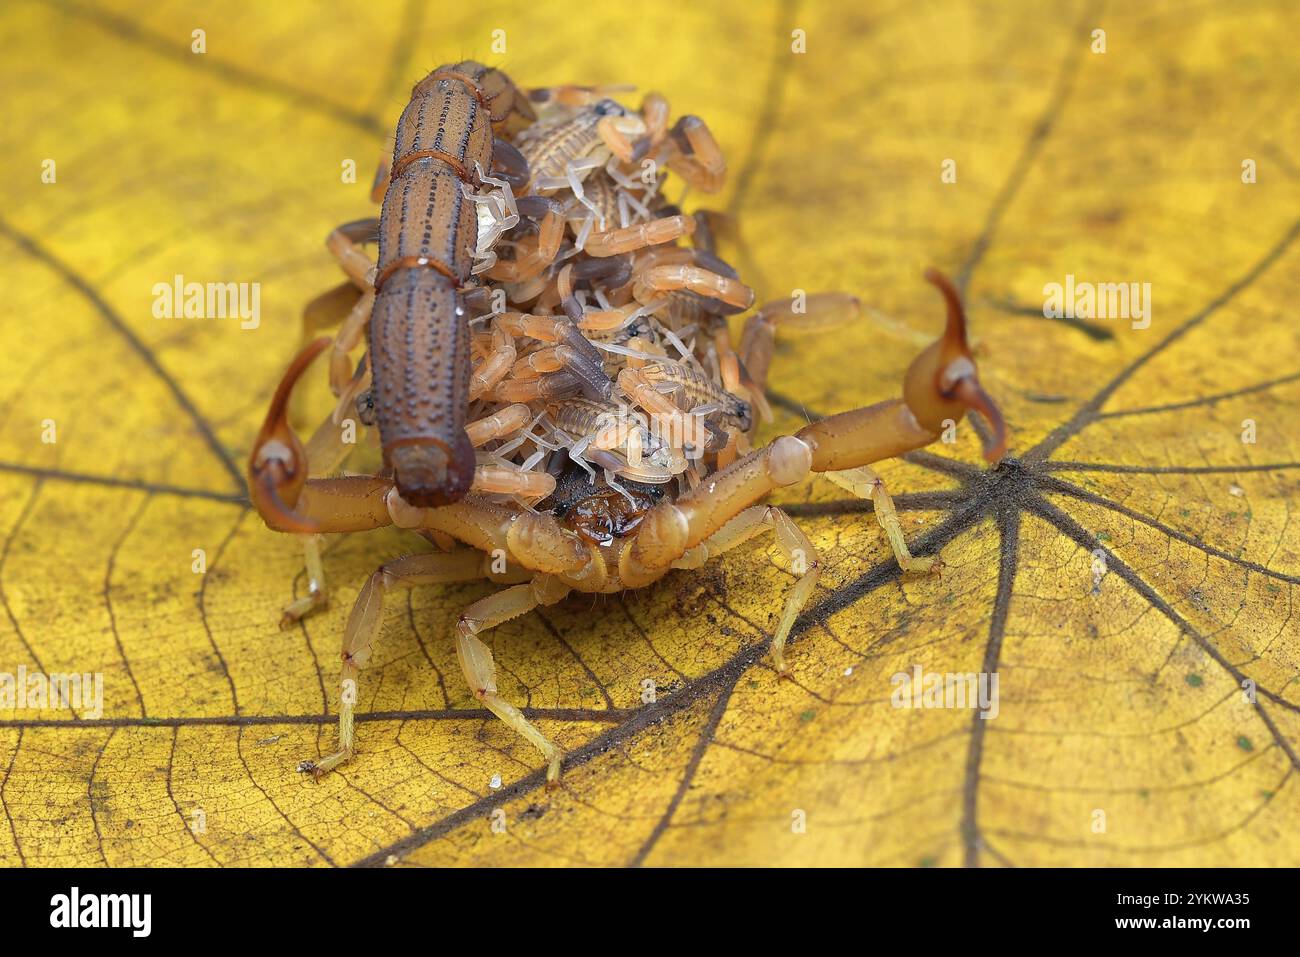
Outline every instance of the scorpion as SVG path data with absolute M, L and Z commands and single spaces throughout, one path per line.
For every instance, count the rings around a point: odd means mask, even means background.
M 363 584 L 342 633 L 338 750 L 299 766 L 318 778 L 354 757 L 357 682 L 379 636 L 385 597 L 397 589 L 486 579 L 504 587 L 464 609 L 453 628 L 457 658 L 474 698 L 542 753 L 548 786 L 559 782 L 563 752 L 498 690 L 494 660 L 483 632 L 574 593 L 612 594 L 653 584 L 675 569 L 695 569 L 761 534 L 770 534 L 796 576 L 772 634 L 769 653 L 778 674 L 786 674 L 785 641 L 822 573 L 817 548 L 783 509 L 762 502 L 770 492 L 822 475 L 871 503 L 899 566 L 906 573 L 935 573 L 941 559 L 911 554 L 887 488 L 870 465 L 934 443 L 970 410 L 987 420 L 983 456 L 994 463 L 1006 452 L 1007 429 L 997 405 L 980 385 L 959 293 L 941 273 L 926 271 L 945 301 L 946 329 L 905 369 L 900 396 L 830 416 L 756 448 L 757 429 L 773 417 L 763 395 L 778 333 L 785 324 L 830 327 L 857 319 L 860 301 L 845 293 L 813 294 L 798 314 L 790 302 L 767 303 L 748 316 L 737 348 L 726 318 L 752 308 L 755 294 L 716 253 L 705 214 L 686 215 L 662 194 L 661 169 L 703 193 L 722 188 L 727 166 L 705 122 L 689 115 L 670 127 L 668 101 L 652 92 L 635 111 L 611 99 L 609 89 L 571 86 L 521 92 L 501 71 L 467 62 L 438 68 L 417 85 L 397 127 L 391 161 L 375 181 L 383 215 L 337 228 L 327 240 L 355 294 L 327 300 L 340 332 L 308 343 L 292 361 L 274 394 L 249 458 L 250 497 L 269 528 L 299 535 L 306 546 L 309 594 L 288 604 L 283 625 L 326 604 L 319 536 L 396 526 L 435 546 L 382 564 Z M 331 345 L 330 382 L 340 403 L 305 445 L 289 421 L 290 398 L 307 367 Z M 347 404 L 378 431 L 382 462 L 373 474 L 337 474 L 347 450 L 336 439 Z M 368 347 L 354 367 L 351 355 L 368 327 Z M 363 246 L 378 240 L 378 260 L 371 264 Z

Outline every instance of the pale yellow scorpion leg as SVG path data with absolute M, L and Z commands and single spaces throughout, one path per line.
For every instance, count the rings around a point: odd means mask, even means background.
M 337 397 L 343 393 L 353 376 L 352 364 L 348 354 L 362 342 L 368 327 L 376 296 L 374 285 L 376 265 L 363 249 L 363 244 L 378 241 L 378 219 L 368 218 L 341 225 L 330 232 L 326 242 L 327 248 L 362 295 L 351 307 L 334 339 L 330 360 L 330 383 L 333 394 Z
M 487 577 L 490 557 L 476 550 L 465 549 L 457 552 L 420 554 L 403 557 L 382 566 L 369 578 L 356 599 L 344 632 L 340 681 L 339 734 L 338 750 L 319 761 L 302 761 L 297 768 L 301 771 L 312 773 L 317 779 L 350 759 L 354 752 L 354 719 L 359 674 L 369 658 L 381 626 L 384 594 L 392 588 L 469 581 Z
M 799 577 L 787 598 L 781 618 L 773 637 L 771 652 L 774 664 L 779 673 L 785 674 L 784 646 L 795 620 L 813 592 L 821 572 L 819 554 L 811 541 L 783 511 L 775 506 L 760 505 L 744 509 L 701 544 L 689 550 L 679 559 L 673 562 L 673 568 L 697 568 L 713 558 L 742 544 L 756 535 L 769 530 L 775 533 L 777 544 L 792 573 Z
M 462 614 L 457 624 L 456 651 L 468 685 L 483 705 L 541 752 L 546 760 L 548 786 L 554 786 L 559 780 L 562 751 L 542 734 L 518 709 L 499 695 L 496 683 L 495 667 L 491 650 L 476 636 L 481 632 L 526 613 L 541 605 L 553 604 L 569 593 L 570 588 L 551 576 L 539 575 L 530 582 L 511 587 L 472 604 Z
M 904 572 L 939 572 L 944 564 L 938 556 L 916 557 L 912 555 L 905 539 L 903 530 L 894 505 L 883 481 L 875 471 L 868 466 L 862 467 L 836 472 L 830 471 L 823 473 L 826 478 L 860 498 L 871 499 L 877 521 L 886 534 L 898 564 Z
M 307 579 L 307 595 L 289 602 L 283 609 L 280 624 L 281 629 L 287 629 L 303 618 L 328 605 L 328 594 L 325 587 L 323 566 L 320 547 L 321 536 L 317 534 L 304 534 L 299 536 L 304 546 L 305 568 Z
M 371 217 L 343 224 L 332 230 L 326 240 L 327 248 L 356 287 L 361 290 L 373 289 L 376 266 L 362 248 L 365 243 L 378 241 L 379 219 Z

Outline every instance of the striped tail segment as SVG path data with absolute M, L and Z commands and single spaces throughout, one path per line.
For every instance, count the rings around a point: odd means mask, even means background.
M 376 414 L 386 461 L 393 467 L 399 495 L 414 506 L 431 507 L 458 501 L 469 491 L 474 476 L 475 454 L 465 430 L 471 368 L 469 326 L 460 290 L 469 277 L 477 238 L 477 217 L 473 203 L 464 197 L 462 184 L 478 187 L 478 169 L 491 169 L 494 131 L 513 114 L 532 115 L 525 98 L 502 73 L 472 62 L 439 67 L 417 85 L 397 127 L 392 169 L 380 219 L 376 298 L 368 333 Z

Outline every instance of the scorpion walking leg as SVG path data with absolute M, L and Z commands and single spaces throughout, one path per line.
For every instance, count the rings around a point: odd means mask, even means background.
M 716 307 L 724 311 L 736 312 L 748 309 L 753 304 L 754 296 L 753 290 L 739 281 L 687 263 L 673 263 L 654 266 L 646 270 L 637 277 L 633 287 L 633 295 L 639 302 L 649 303 L 665 293 L 686 290 L 716 301 Z
M 366 218 L 341 225 L 332 230 L 326 240 L 326 246 L 355 285 L 363 291 L 373 288 L 375 276 L 375 264 L 361 247 L 366 243 L 378 242 L 379 219 L 375 218 Z
M 446 554 L 433 553 L 407 556 L 381 566 L 367 581 L 358 596 L 347 623 L 342 644 L 342 665 L 340 677 L 339 740 L 337 751 L 318 761 L 305 760 L 297 768 L 318 778 L 350 759 L 354 752 L 354 718 L 357 695 L 357 679 L 371 654 L 382 623 L 383 597 L 392 588 L 470 581 L 485 577 L 484 556 L 476 551 L 466 549 Z
M 523 193 L 531 176 L 527 160 L 517 148 L 507 140 L 496 138 L 493 144 L 493 172 L 510 184 L 515 193 Z
M 333 342 L 330 360 L 329 376 L 331 389 L 335 397 L 340 397 L 351 381 L 354 373 L 353 365 L 349 355 L 365 338 L 376 298 L 375 289 L 367 288 L 347 316 Z
M 377 242 L 378 219 L 370 218 L 347 223 L 335 228 L 327 237 L 326 245 L 349 277 L 351 285 L 363 294 L 352 301 L 333 344 L 329 375 L 332 392 L 337 398 L 343 391 L 354 373 L 348 354 L 363 340 L 377 296 L 374 288 L 375 264 L 361 247 L 368 242 Z M 304 315 L 305 330 L 309 321 L 318 325 L 328 313 L 331 320 L 343 296 L 337 288 L 313 301 Z
M 696 221 L 691 218 L 679 215 L 652 220 L 648 222 L 596 233 L 587 240 L 584 250 L 588 255 L 595 257 L 608 257 L 632 252 L 651 246 L 672 242 L 692 232 Z
M 770 530 L 775 533 L 777 544 L 791 571 L 799 577 L 788 596 L 772 642 L 771 653 L 778 672 L 785 673 L 784 646 L 794 622 L 813 591 L 820 576 L 821 567 L 817 550 L 805 533 L 778 507 L 761 505 L 744 509 L 702 543 L 689 550 L 672 565 L 676 568 L 696 568 L 722 553 L 737 547 L 756 535 Z
M 306 346 L 322 331 L 336 327 L 346 322 L 357 308 L 362 293 L 351 281 L 347 280 L 311 300 L 304 309 L 302 315 L 302 336 L 300 348 Z M 291 417 L 295 424 L 304 424 L 310 416 L 304 403 L 305 396 L 295 395 L 291 402 Z
M 810 331 L 832 329 L 854 322 L 860 314 L 861 306 L 857 297 L 841 292 L 828 292 L 811 294 L 801 303 L 802 311 L 796 313 L 793 300 L 777 300 L 766 303 L 746 320 L 741 338 L 740 357 L 750 377 L 760 389 L 765 388 L 768 372 L 775 348 L 775 340 L 778 328 L 792 328 Z
M 341 423 L 352 414 L 362 417 L 357 404 L 362 394 L 371 387 L 373 380 L 368 351 L 363 353 L 355 371 L 338 396 L 331 418 L 336 425 Z M 367 417 L 371 420 L 365 424 L 374 424 L 373 411 Z M 373 401 L 369 406 L 373 410 Z
M 520 283 L 538 276 L 557 257 L 563 238 L 565 221 L 555 209 L 549 209 L 540 220 L 538 234 L 535 238 L 518 243 L 516 259 L 507 261 L 500 260 L 484 273 L 488 278 L 508 283 Z
M 302 319 L 303 338 L 301 345 L 306 345 L 321 331 L 338 326 L 347 318 L 357 302 L 362 292 L 348 279 L 312 299 L 303 310 Z
M 345 421 L 345 417 L 337 416 L 337 409 L 325 417 L 307 442 L 305 449 L 306 460 L 309 464 L 309 478 L 321 478 L 337 473 L 345 461 L 357 447 L 359 439 L 364 436 L 365 426 L 355 422 L 356 412 L 350 421 Z
M 550 786 L 558 782 L 562 751 L 550 741 L 514 706 L 499 695 L 496 683 L 495 667 L 491 650 L 476 636 L 482 632 L 526 613 L 541 605 L 553 604 L 568 594 L 570 588 L 550 576 L 540 575 L 531 582 L 511 587 L 470 605 L 461 616 L 457 624 L 456 650 L 466 681 L 478 700 L 511 728 L 541 751 L 547 762 L 547 781 Z
M 830 471 L 823 473 L 826 478 L 860 498 L 871 500 L 878 523 L 887 535 L 897 563 L 904 572 L 939 572 L 944 564 L 938 556 L 917 557 L 912 555 L 905 539 L 903 530 L 894 505 L 883 481 L 875 471 L 868 466 L 857 468 L 838 472 Z
M 378 204 L 382 202 L 391 181 L 391 173 L 392 157 L 394 152 L 396 133 L 394 132 L 388 136 L 385 147 L 380 157 L 377 167 L 376 175 L 373 181 L 370 196 L 371 202 Z
M 610 96 L 635 90 L 634 86 L 625 84 L 589 86 L 567 84 L 551 87 L 539 87 L 528 90 L 529 99 L 540 106 L 545 106 L 552 103 L 568 106 L 582 106 L 592 104 Z
M 727 169 L 725 159 L 718 144 L 706 124 L 697 116 L 688 115 L 680 118 L 671 131 L 669 138 L 674 148 L 669 153 L 667 166 L 685 179 L 689 185 L 708 193 L 718 192 L 724 186 Z
M 316 534 L 299 535 L 304 547 L 304 559 L 307 576 L 307 593 L 304 597 L 293 600 L 284 607 L 279 626 L 283 631 L 315 611 L 328 606 L 328 597 L 324 582 L 324 574 L 320 548 L 321 536 Z

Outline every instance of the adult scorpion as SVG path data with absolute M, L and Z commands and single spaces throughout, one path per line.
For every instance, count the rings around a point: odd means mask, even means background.
M 650 585 L 674 569 L 692 569 L 768 531 L 796 576 L 771 637 L 771 661 L 784 674 L 786 638 L 822 572 L 815 545 L 781 508 L 760 504 L 767 494 L 822 473 L 872 504 L 900 567 L 907 572 L 935 571 L 937 556 L 912 556 L 887 490 L 870 465 L 932 443 L 971 409 L 991 423 L 983 454 L 992 463 L 1006 451 L 1006 428 L 997 406 L 980 386 L 959 294 L 941 274 L 926 272 L 946 302 L 946 330 L 905 370 L 900 396 L 822 419 L 757 449 L 751 446 L 761 420 L 771 418 L 763 395 L 778 329 L 796 317 L 790 303 L 769 303 L 747 317 L 738 349 L 732 343 L 726 317 L 751 308 L 754 294 L 713 250 L 706 217 L 685 214 L 661 192 L 664 169 L 705 193 L 722 187 L 727 167 L 704 121 L 686 116 L 670 127 L 667 100 L 652 93 L 633 111 L 596 89 L 569 86 L 522 93 L 499 71 L 470 62 L 439 68 L 418 84 L 398 125 L 391 164 L 377 181 L 383 215 L 335 230 L 327 243 L 360 293 L 333 342 L 330 378 L 341 403 L 306 447 L 289 424 L 289 397 L 307 366 L 332 343 L 321 337 L 299 352 L 276 391 L 248 462 L 252 500 L 269 527 L 305 537 L 311 592 L 285 609 L 292 621 L 325 603 L 317 536 L 398 525 L 438 547 L 384 563 L 362 587 L 343 633 L 338 751 L 301 766 L 319 776 L 353 757 L 357 682 L 380 631 L 384 596 L 396 589 L 487 578 L 507 587 L 467 607 L 454 626 L 457 658 L 475 698 L 543 753 L 550 783 L 559 780 L 562 752 L 498 691 L 492 653 L 479 635 L 501 623 L 577 592 L 609 594 Z M 349 401 L 374 413 L 385 462 L 374 475 L 332 475 L 343 457 L 333 437 Z M 857 319 L 857 298 L 829 292 L 808 297 L 807 311 L 823 325 Z M 369 325 L 368 350 L 353 371 L 349 355 Z M 371 265 L 362 246 L 377 237 L 378 261 Z

